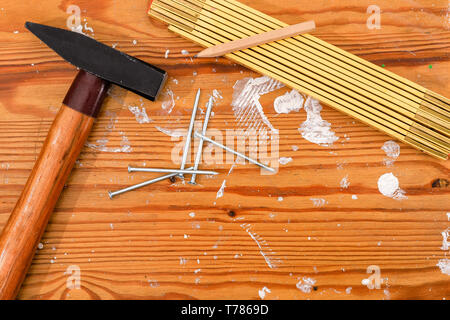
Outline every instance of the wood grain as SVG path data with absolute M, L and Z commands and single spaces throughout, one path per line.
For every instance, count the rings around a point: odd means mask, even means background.
M 23 21 L 33 21 L 65 28 L 68 5 L 75 4 L 81 8 L 82 23 L 94 29 L 94 38 L 165 69 L 171 77 L 159 101 L 152 103 L 117 87 L 113 88 L 59 200 L 21 291 L 20 299 L 259 299 L 259 289 L 269 288 L 266 299 L 450 299 L 449 278 L 435 265 L 449 254 L 442 249 L 442 234 L 449 226 L 449 164 L 425 155 L 401 143 L 401 155 L 391 168 L 384 165 L 385 153 L 380 148 L 390 138 L 324 105 L 322 116 L 340 139 L 330 147 L 322 147 L 304 140 L 297 130 L 307 117 L 305 111 L 278 116 L 273 110 L 273 100 L 289 90 L 284 88 L 260 98 L 265 114 L 280 134 L 280 157 L 293 157 L 275 176 L 260 175 L 259 169 L 249 165 L 237 165 L 228 176 L 232 164 L 202 165 L 200 169 L 220 171 L 221 175 L 212 179 L 198 177 L 198 187 L 167 181 L 109 200 L 107 192 L 155 177 L 151 174 L 127 174 L 126 165 L 161 167 L 175 167 L 171 160 L 171 149 L 180 142 L 162 133 L 157 128 L 187 128 L 196 88 L 204 89 L 200 104 L 203 109 L 213 89 L 218 89 L 223 98 L 217 101 L 209 127 L 223 131 L 238 126 L 231 107 L 234 83 L 239 79 L 260 76 L 224 59 L 190 59 L 202 49 L 169 32 L 166 25 L 150 19 L 146 15 L 147 1 L 49 1 L 33 7 L 30 1 L 17 2 L 8 0 L 1 4 L 0 44 L 0 227 L 4 226 L 29 176 L 60 103 L 76 73 L 75 69 L 25 31 Z M 289 0 L 281 2 L 259 0 L 242 2 L 291 24 L 310 19 L 317 23 L 316 36 L 373 62 L 445 96 L 450 92 L 448 1 L 376 1 L 382 9 L 381 30 L 368 30 L 366 25 L 368 1 L 311 1 Z M 377 190 L 377 179 L 389 171 L 396 175 L 408 199 L 399 201 L 385 197 Z M 369 265 L 378 265 L 387 281 L 380 290 L 370 290 L 360 282 L 369 276 L 365 271 Z M 81 289 L 68 289 L 69 266 L 78 266 L 81 273 Z M 144 107 L 152 123 L 138 123 L 128 106 Z M 305 276 L 317 281 L 309 294 L 296 286 Z M 176 105 L 170 115 L 161 105 L 170 99 L 167 89 L 173 90 Z M 269 268 L 261 252 L 278 262 L 276 268 Z M 223 198 L 215 199 L 224 179 L 226 184 Z M 340 180 L 347 176 L 351 185 L 346 189 L 340 187 Z M 326 205 L 317 208 L 311 199 L 325 199 Z M 260 241 L 262 250 L 251 236 Z

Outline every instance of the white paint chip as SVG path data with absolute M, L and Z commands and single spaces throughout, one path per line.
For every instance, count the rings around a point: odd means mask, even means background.
M 302 108 L 304 100 L 303 96 L 297 91 L 293 89 L 292 91 L 288 92 L 285 94 L 276 98 L 274 102 L 274 107 L 275 111 L 279 114 L 287 114 L 293 111 L 297 112 Z
M 397 159 L 400 155 L 400 146 L 395 142 L 391 140 L 386 142 L 385 142 L 383 146 L 381 148 L 386 154 L 387 158 L 384 159 L 384 164 L 387 166 L 392 166 Z
M 378 188 L 381 194 L 385 195 L 384 196 L 392 198 L 396 200 L 400 200 L 407 199 L 405 195 L 405 191 L 399 188 L 399 181 L 397 177 L 396 177 L 391 173 L 386 173 L 379 178 L 378 183 Z
M 134 114 L 137 122 L 141 124 L 146 123 L 150 123 L 151 121 L 146 112 L 146 111 L 145 107 L 142 107 L 142 111 L 138 106 L 128 106 L 129 111 Z
M 283 165 L 287 165 L 289 163 L 293 161 L 293 158 L 291 157 L 282 157 L 279 159 L 279 163 Z
M 263 300 L 265 298 L 266 294 L 267 293 L 271 293 L 271 290 L 266 287 L 263 287 L 262 289 L 258 291 L 259 293 L 260 298 Z
M 444 258 L 445 259 L 440 259 L 437 265 L 440 269 L 443 274 L 450 275 L 450 259 Z
M 449 250 L 450 244 L 450 228 L 446 228 L 448 229 L 446 230 L 441 233 L 443 238 L 442 242 L 442 246 L 441 249 L 445 251 Z
M 350 185 L 350 183 L 348 179 L 348 175 L 346 175 L 340 182 L 340 187 L 343 189 L 347 189 Z
M 217 193 L 216 198 L 217 199 L 223 197 L 225 188 L 226 188 L 226 180 L 224 180 L 220 188 Z
M 330 146 L 339 139 L 331 129 L 331 124 L 328 122 L 322 119 L 320 112 L 321 112 L 322 108 L 319 101 L 312 98 L 313 97 L 308 97 L 305 103 L 304 109 L 307 113 L 307 119 L 301 126 L 298 130 L 306 140 L 321 146 Z
M 300 290 L 305 293 L 309 293 L 313 290 L 312 289 L 316 282 L 316 280 L 308 277 L 303 277 L 296 285 L 296 287 Z

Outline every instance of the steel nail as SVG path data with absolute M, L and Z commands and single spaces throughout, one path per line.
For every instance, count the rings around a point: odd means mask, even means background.
M 129 166 L 128 168 L 128 172 L 142 172 L 161 173 L 165 173 L 186 174 L 190 174 L 211 175 L 217 175 L 220 173 L 213 171 L 196 170 L 194 167 L 194 170 L 187 170 L 173 169 L 153 168 L 138 168 Z
M 208 104 L 203 125 L 202 132 L 203 135 L 206 135 L 208 124 L 210 117 L 212 109 L 213 103 L 213 97 L 211 96 L 209 101 Z M 204 143 L 203 139 L 200 139 L 200 140 L 195 160 L 194 166 L 194 170 L 198 170 L 199 165 L 200 163 L 203 150 L 203 143 Z M 196 182 L 196 178 L 197 174 L 193 172 L 191 179 L 190 184 L 194 185 L 198 184 Z
M 183 153 L 182 162 L 180 168 L 180 170 L 184 170 L 185 168 L 186 163 L 188 154 L 190 151 L 190 145 L 192 137 L 193 130 L 195 122 L 196 114 L 197 112 L 200 95 L 201 90 L 199 88 L 196 96 L 194 105 L 192 113 L 189 127 L 188 132 L 186 137 L 186 141 Z M 183 174 L 178 175 L 182 178 L 184 178 Z
M 166 175 L 150 180 L 146 181 L 142 183 L 131 186 L 114 192 L 108 191 L 108 192 L 110 199 L 118 195 L 131 191 L 150 185 L 170 178 L 178 175 L 178 173 L 174 173 Z M 186 170 L 191 170 L 192 168 L 192 167 L 188 169 Z

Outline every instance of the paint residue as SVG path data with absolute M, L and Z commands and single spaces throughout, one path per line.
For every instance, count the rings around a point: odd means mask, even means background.
M 221 100 L 223 100 L 223 96 L 222 96 L 220 91 L 216 89 L 214 89 L 212 95 L 213 102 L 215 105 L 219 105 Z
M 155 126 L 156 129 L 161 132 L 169 136 L 174 138 L 178 138 L 183 137 L 187 135 L 187 130 L 183 129 L 173 129 L 173 130 L 160 127 L 161 126 Z
M 293 161 L 293 158 L 291 157 L 282 157 L 279 159 L 279 163 L 283 165 L 287 165 L 289 163 Z
M 136 119 L 137 122 L 141 124 L 145 123 L 149 123 L 152 121 L 147 115 L 145 107 L 142 107 L 142 111 L 138 106 L 128 106 L 129 111 L 135 115 Z
M 450 275 L 450 259 L 446 258 L 442 259 L 441 258 L 436 266 L 438 266 L 443 274 Z
M 322 108 L 319 101 L 311 97 L 307 97 L 304 108 L 307 113 L 307 120 L 303 123 L 299 129 L 300 132 L 305 139 L 313 143 L 317 144 L 321 146 L 330 146 L 339 139 L 331 129 L 331 124 L 328 122 L 322 119 L 320 112 L 321 112 Z
M 162 103 L 161 108 L 166 111 L 167 111 L 168 114 L 170 114 L 175 106 L 175 102 L 174 95 L 173 91 L 169 89 L 168 88 L 164 94 L 164 99 Z
M 392 198 L 396 200 L 400 200 L 407 199 L 405 195 L 405 191 L 399 188 L 399 181 L 397 177 L 396 177 L 391 173 L 386 173 L 379 178 L 378 183 L 378 188 L 379 190 L 384 196 Z
M 246 78 L 237 81 L 233 87 L 234 90 L 233 95 L 232 105 L 235 116 L 239 126 L 249 129 L 262 130 L 262 128 L 269 129 L 273 131 L 278 132 L 272 125 L 265 115 L 259 100 L 261 96 L 282 88 L 284 85 L 278 81 L 266 76 L 258 78 Z
M 107 147 L 109 140 L 105 137 L 96 141 L 96 143 L 86 143 L 85 146 L 95 150 L 103 152 L 118 153 L 131 153 L 132 149 L 128 139 L 123 132 L 118 132 L 121 136 L 122 140 L 119 147 Z M 106 111 L 105 115 L 110 116 L 110 120 L 108 124 L 107 124 L 105 128 L 108 133 L 112 132 L 115 128 L 115 124 L 117 123 L 117 116 L 115 112 Z
M 350 185 L 350 183 L 348 179 L 348 175 L 346 175 L 340 182 L 340 187 L 343 189 L 347 189 Z
M 305 293 L 309 293 L 311 292 L 313 287 L 316 283 L 316 280 L 308 277 L 303 277 L 303 278 L 299 280 L 299 281 L 296 285 L 296 287 L 300 290 Z
M 391 140 L 386 142 L 385 142 L 383 146 L 381 148 L 386 154 L 387 158 L 385 158 L 383 162 L 387 166 L 392 166 L 399 156 L 400 154 L 400 146 L 395 142 Z
M 240 226 L 244 229 L 255 242 L 259 248 L 260 249 L 260 253 L 263 257 L 269 268 L 276 268 L 278 264 L 283 262 L 281 260 L 275 257 L 273 257 L 276 253 L 268 246 L 267 242 L 263 239 L 257 234 L 255 232 L 251 231 L 252 226 L 249 224 L 241 224 Z
M 277 113 L 280 114 L 280 113 L 287 114 L 293 111 L 297 112 L 302 108 L 304 100 L 303 96 L 297 91 L 293 89 L 292 91 L 288 92 L 285 94 L 276 98 L 274 102 L 274 108 Z
M 86 146 L 92 149 L 103 152 L 114 153 L 130 153 L 132 150 L 128 138 L 123 134 L 125 133 L 121 132 L 120 133 L 122 137 L 122 140 L 120 144 L 120 147 L 108 147 L 106 146 L 109 141 L 108 139 L 100 139 L 95 142 L 98 144 L 90 143 L 86 143 Z
M 223 197 L 225 188 L 226 188 L 226 180 L 224 180 L 220 188 L 217 193 L 216 198 L 217 199 Z
M 446 230 L 441 233 L 443 238 L 442 242 L 442 246 L 441 249 L 445 251 L 449 250 L 450 244 L 450 228 L 446 228 L 448 229 Z
M 266 294 L 267 293 L 271 293 L 271 290 L 266 287 L 263 287 L 262 289 L 258 291 L 259 293 L 260 298 L 263 300 L 265 298 Z

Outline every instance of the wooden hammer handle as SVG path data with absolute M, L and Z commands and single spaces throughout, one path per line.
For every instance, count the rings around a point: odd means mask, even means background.
M 17 294 L 24 279 L 33 257 L 59 196 L 94 123 L 94 117 L 87 112 L 89 101 L 94 101 L 93 105 L 98 109 L 106 92 L 107 83 L 93 75 L 81 71 L 75 80 L 65 100 L 70 107 L 63 104 L 53 123 L 43 146 L 41 152 L 22 193 L 15 207 L 12 212 L 0 238 L 0 299 L 14 299 Z M 93 81 L 94 85 L 88 84 Z

